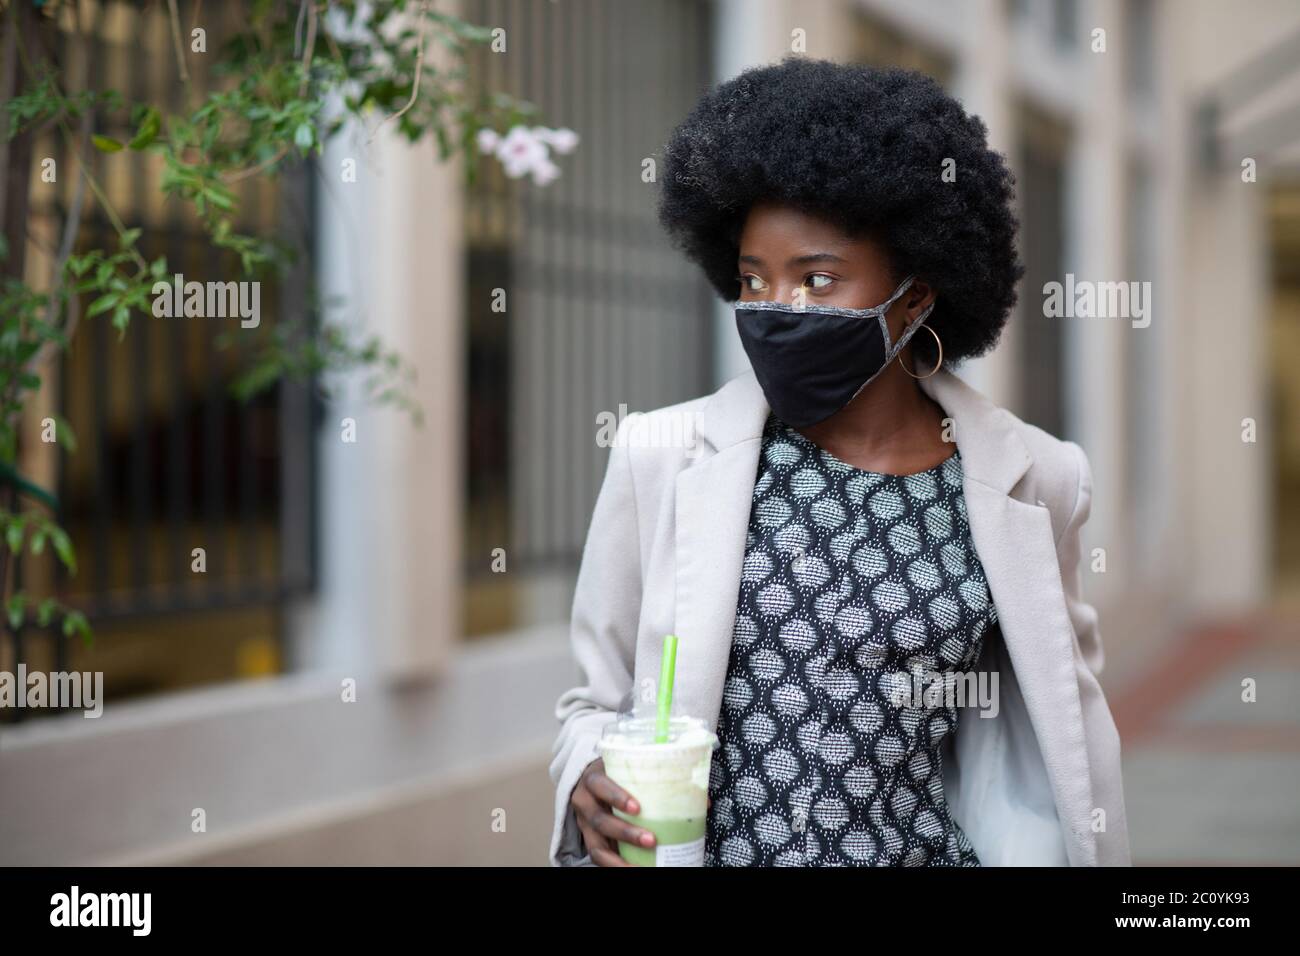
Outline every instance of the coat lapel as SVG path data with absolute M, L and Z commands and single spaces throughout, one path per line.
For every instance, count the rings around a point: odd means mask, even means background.
M 696 464 L 678 473 L 675 496 L 676 608 L 674 628 L 679 639 L 675 692 L 685 712 L 717 725 L 730 649 L 761 437 L 769 408 L 755 379 L 750 374 L 729 381 L 706 404 L 696 428 L 697 439 L 709 446 Z
M 1088 824 L 1092 799 L 1071 636 L 1049 511 L 1045 507 L 1020 501 L 1009 494 L 1033 461 L 1008 414 L 946 369 L 919 383 L 950 417 L 963 462 L 963 487 L 972 537 L 997 609 L 1000 627 L 1067 831 L 1071 862 L 1078 866 L 1095 864 L 1095 847 Z M 676 607 L 674 628 L 679 640 L 676 692 L 682 710 L 716 725 L 720 712 L 762 433 L 769 407 L 751 371 L 729 381 L 704 405 L 696 434 L 706 445 L 698 462 L 677 474 L 675 495 Z

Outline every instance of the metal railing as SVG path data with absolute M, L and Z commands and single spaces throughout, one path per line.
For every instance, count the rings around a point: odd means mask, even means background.
M 78 438 L 76 453 L 56 455 L 55 476 L 60 519 L 72 539 L 80 568 L 73 578 L 46 555 L 16 563 L 15 572 L 85 613 L 92 624 L 168 619 L 177 655 L 186 653 L 187 628 L 166 617 L 237 608 L 280 606 L 287 596 L 311 590 L 315 581 L 316 428 L 321 411 L 311 383 L 284 383 L 245 404 L 228 387 L 261 336 L 278 322 L 309 320 L 310 228 L 315 203 L 310 166 L 288 172 L 276 183 L 253 181 L 243 186 L 246 211 L 241 231 L 288 240 L 300 253 L 289 274 L 262 283 L 260 327 L 243 331 L 238 319 L 134 317 L 122 340 L 104 316 L 84 320 L 52 377 L 54 404 Z M 130 225 L 143 227 L 138 248 L 148 258 L 166 254 L 170 273 L 204 281 L 239 279 L 238 262 L 215 257 L 200 228 L 175 201 L 162 202 L 156 181 L 145 174 L 143 157 L 127 156 L 105 181 L 117 213 Z M 182 90 L 150 65 L 131 41 L 153 27 L 148 18 L 166 15 L 166 4 L 153 8 L 109 2 L 116 29 L 94 37 L 90 83 L 96 88 L 118 88 L 130 99 L 177 102 Z M 19 628 L 0 627 L 0 663 L 15 666 L 36 657 L 63 671 L 78 637 L 35 625 L 30 616 Z M 32 230 L 63 221 L 73 184 L 61 177 L 58 187 L 33 188 Z M 110 225 L 91 215 L 82 222 L 76 249 L 116 247 Z M 234 10 L 204 10 L 204 22 L 215 45 Z M 60 170 L 76 170 L 76 162 L 53 137 L 42 154 L 55 157 Z M 96 131 L 129 139 L 129 131 L 115 130 L 107 117 L 97 117 Z M 203 548 L 207 570 L 195 573 L 193 549 Z M 182 20 L 189 23 L 194 4 L 181 3 Z M 13 709 L 0 720 L 18 720 L 27 712 Z M 224 348 L 218 339 L 227 331 L 235 344 Z
M 473 67 L 476 82 L 538 105 L 543 125 L 572 128 L 582 137 L 576 152 L 556 158 L 563 174 L 545 188 L 505 179 L 490 159 L 481 160 L 482 175 L 467 199 L 469 294 L 468 492 L 465 548 L 466 574 L 472 579 L 490 571 L 492 548 L 506 548 L 512 570 L 575 568 L 605 465 L 606 450 L 596 442 L 598 412 L 642 411 L 704 394 L 711 388 L 711 293 L 698 270 L 671 248 L 655 220 L 657 185 L 642 178 L 648 159 L 661 168 L 663 143 L 710 82 L 710 8 L 697 0 L 647 0 L 628 4 L 581 0 L 557 4 L 470 0 L 463 13 L 472 23 L 506 29 L 508 56 L 485 53 Z M 506 312 L 491 310 L 493 289 L 506 290 Z

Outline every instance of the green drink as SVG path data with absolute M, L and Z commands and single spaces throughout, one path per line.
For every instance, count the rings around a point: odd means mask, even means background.
M 637 866 L 702 866 L 707 817 L 709 772 L 712 752 L 719 744 L 718 739 L 702 721 L 687 717 L 671 718 L 667 741 L 656 742 L 656 721 L 652 718 L 625 717 L 612 723 L 599 741 L 606 775 L 639 801 L 641 813 L 635 817 L 614 809 L 617 816 L 654 833 L 657 841 L 652 849 L 619 841 L 619 853 L 625 861 Z
M 649 848 L 619 841 L 619 852 L 623 859 L 636 866 L 702 866 L 703 842 L 706 831 L 706 820 L 704 816 L 682 820 L 655 820 L 640 816 L 632 816 L 615 809 L 615 814 L 621 818 L 656 834 L 656 847 Z

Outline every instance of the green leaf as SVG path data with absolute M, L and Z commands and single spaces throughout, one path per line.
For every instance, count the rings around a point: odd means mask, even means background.
M 117 300 L 117 294 L 110 292 L 98 298 L 91 304 L 86 313 L 87 317 L 92 317 L 111 308 Z
M 159 111 L 151 106 L 146 112 L 137 129 L 136 134 L 127 145 L 133 150 L 141 150 L 148 146 L 156 139 L 161 127 L 161 117 Z
M 202 195 L 215 207 L 226 210 L 230 210 L 234 208 L 234 197 L 230 192 L 224 189 L 216 188 L 208 188 L 203 191 Z
M 304 151 L 310 149 L 314 142 L 314 131 L 312 127 L 309 123 L 300 123 L 296 128 L 294 134 L 294 144 Z
M 55 421 L 58 443 L 64 447 L 69 454 L 75 454 L 77 450 L 77 440 L 75 432 L 68 420 L 62 416 L 57 414 L 52 416 Z
M 38 626 L 43 628 L 48 626 L 53 615 L 54 610 L 57 608 L 57 601 L 53 598 L 46 598 L 39 603 L 37 610 L 36 618 Z
M 111 153 L 123 150 L 123 144 L 113 138 L 100 135 L 92 135 L 92 141 L 94 146 L 104 153 Z
M 24 537 L 26 519 L 21 516 L 13 516 L 5 531 L 5 539 L 11 551 L 16 554 L 21 550 Z
M 65 636 L 70 636 L 75 632 L 81 635 L 85 644 L 89 645 L 92 640 L 92 633 L 86 618 L 80 611 L 68 610 L 65 615 L 63 622 L 62 629 Z
M 60 560 L 67 568 L 70 574 L 76 576 L 76 564 L 75 553 L 70 539 L 66 532 L 61 528 L 51 525 L 49 531 L 51 542 Z
M 10 628 L 16 631 L 23 625 L 25 618 L 25 608 L 28 598 L 24 592 L 17 592 L 11 596 L 7 603 L 7 615 Z

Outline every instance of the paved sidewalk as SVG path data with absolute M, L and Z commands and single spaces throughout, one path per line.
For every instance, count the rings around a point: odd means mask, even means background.
M 1204 626 L 1171 640 L 1159 657 L 1109 697 L 1123 743 L 1126 803 L 1134 865 L 1300 865 L 1300 619 L 1289 612 L 1239 622 Z M 1243 702 L 1243 680 L 1255 680 L 1256 701 Z

